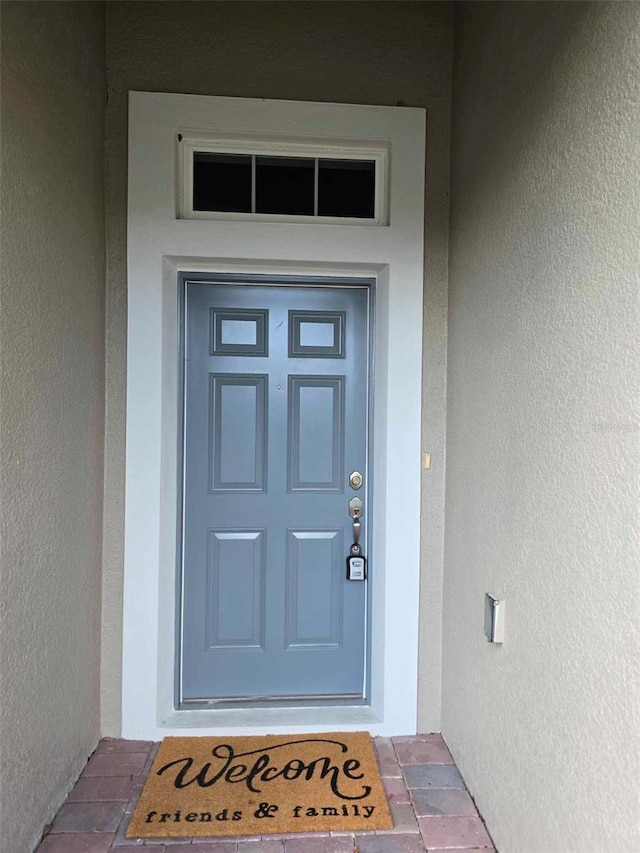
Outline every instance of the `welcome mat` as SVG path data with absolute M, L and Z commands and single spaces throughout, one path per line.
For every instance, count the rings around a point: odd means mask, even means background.
M 161 744 L 126 834 L 128 838 L 238 836 L 337 830 L 346 831 L 388 829 L 393 825 L 370 736 L 367 732 L 287 736 L 225 737 L 166 737 Z

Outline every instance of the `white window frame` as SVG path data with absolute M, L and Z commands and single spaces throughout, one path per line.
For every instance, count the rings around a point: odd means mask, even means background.
M 179 192 L 178 201 L 178 217 L 185 219 L 199 219 L 241 221 L 288 222 L 313 224 L 368 225 L 379 226 L 388 224 L 387 200 L 389 144 L 381 141 L 376 145 L 365 145 L 362 141 L 336 140 L 312 140 L 303 141 L 296 137 L 269 138 L 268 136 L 235 138 L 219 134 L 206 134 L 180 129 L 176 136 Z M 306 158 L 367 160 L 375 162 L 375 187 L 374 218 L 313 216 L 285 214 L 243 213 L 193 210 L 193 165 L 195 152 L 202 153 L 217 153 Z
M 124 738 L 155 740 L 175 734 L 272 733 L 367 729 L 374 735 L 415 734 L 417 726 L 420 530 L 422 328 L 425 111 L 420 109 L 344 105 L 131 92 L 129 123 L 127 409 L 123 639 L 122 728 Z M 352 706 L 175 710 L 176 645 L 176 558 L 179 485 L 178 454 L 179 372 L 178 273 L 182 271 L 282 275 L 325 275 L 375 277 L 376 305 L 373 353 L 375 363 L 373 465 L 376 503 L 370 523 L 376 579 L 372 589 L 371 704 Z M 283 137 L 294 127 L 310 139 L 364 139 L 372 146 L 389 146 L 389 226 L 224 221 L 176 219 L 177 192 L 176 135 L 187 127 L 204 132 Z

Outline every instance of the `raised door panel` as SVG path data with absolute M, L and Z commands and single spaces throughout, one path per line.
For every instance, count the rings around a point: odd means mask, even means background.
M 290 376 L 289 381 L 288 444 L 289 450 L 289 490 L 293 492 L 303 490 L 339 492 L 343 489 L 344 405 L 344 376 Z
M 327 312 L 290 310 L 288 323 L 289 331 L 289 356 L 293 358 L 345 358 L 345 344 L 346 316 L 345 312 Z
M 288 530 L 286 608 L 286 636 L 287 648 L 338 647 L 342 642 L 343 573 L 341 569 L 342 561 L 342 536 L 340 530 Z
M 265 491 L 266 485 L 267 376 L 261 375 L 210 374 L 209 434 L 210 462 L 210 492 Z
M 265 309 L 221 308 L 210 309 L 209 330 L 209 351 L 210 355 L 262 357 L 268 355 L 269 312 Z
M 222 648 L 262 648 L 264 644 L 264 591 L 265 569 L 264 531 L 230 530 L 215 530 L 211 529 L 208 538 L 208 560 L 206 607 L 206 645 L 208 649 Z

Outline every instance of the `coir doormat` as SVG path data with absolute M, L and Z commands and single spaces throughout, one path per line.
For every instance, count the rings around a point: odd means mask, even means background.
M 393 826 L 369 733 L 358 732 L 287 736 L 231 737 L 166 737 L 161 744 L 126 834 L 130 838 L 238 836 L 337 830 L 387 829 Z

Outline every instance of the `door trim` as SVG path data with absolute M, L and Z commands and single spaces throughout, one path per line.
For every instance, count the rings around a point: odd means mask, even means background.
M 425 110 L 131 92 L 129 132 L 127 406 L 122 702 L 122 736 L 156 740 L 171 734 L 272 733 L 367 729 L 374 735 L 413 734 L 417 727 L 418 620 L 420 583 L 420 425 L 421 421 Z M 177 469 L 178 333 L 177 273 L 184 270 L 212 273 L 365 277 L 376 279 L 374 441 L 371 462 L 376 478 L 376 506 L 372 524 L 372 551 L 377 562 L 379 582 L 372 597 L 371 694 L 369 706 L 303 707 L 252 709 L 175 710 L 174 640 Z M 308 136 L 388 141 L 390 148 L 389 226 L 349 226 L 177 220 L 176 215 L 175 140 L 184 128 L 282 135 L 291 127 Z
M 368 578 L 365 593 L 365 609 L 363 679 L 362 695 L 348 696 L 344 694 L 312 697 L 308 696 L 286 697 L 264 697 L 252 699 L 241 697 L 226 697 L 211 699 L 184 699 L 182 695 L 182 654 L 184 610 L 184 514 L 185 462 L 186 452 L 184 434 L 186 415 L 185 385 L 186 369 L 185 355 L 187 330 L 186 321 L 186 286 L 188 282 L 241 286 L 351 288 L 355 287 L 367 290 L 366 435 L 366 460 L 364 475 L 367 513 L 373 517 L 375 484 L 370 461 L 373 449 L 373 431 L 372 414 L 374 402 L 374 379 L 375 277 L 362 277 L 294 275 L 279 276 L 259 274 L 209 273 L 180 270 L 177 275 L 178 302 L 179 356 L 178 417 L 178 469 L 180 478 L 176 520 L 176 592 L 175 641 L 175 684 L 174 701 L 177 710 L 208 709 L 212 707 L 259 708 L 287 707 L 293 704 L 299 707 L 319 706 L 324 707 L 352 705 L 359 706 L 367 705 L 371 690 L 370 665 L 372 589 L 376 581 L 375 556 L 370 545 L 370 524 L 365 525 L 365 538 L 360 542 L 368 559 Z M 345 501 L 350 496 L 345 489 Z

